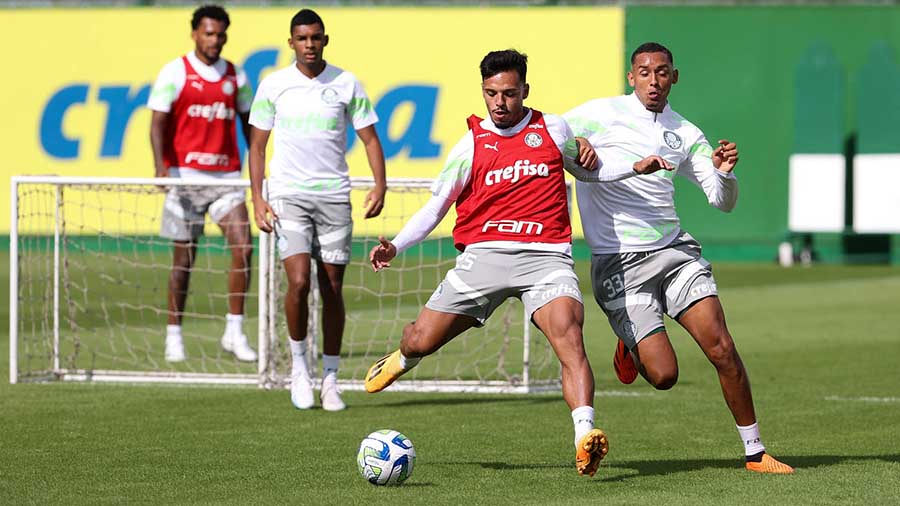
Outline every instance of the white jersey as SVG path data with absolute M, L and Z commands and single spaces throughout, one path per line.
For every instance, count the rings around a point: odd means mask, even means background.
M 308 78 L 293 64 L 287 67 L 272 73 L 260 83 L 251 109 L 250 124 L 262 130 L 274 130 L 274 152 L 270 163 L 269 198 L 295 194 L 312 194 L 348 199 L 350 190 L 349 169 L 345 159 L 348 124 L 358 131 L 379 121 L 361 84 L 353 74 L 330 64 L 316 77 Z
M 650 155 L 659 155 L 675 167 L 674 171 L 660 170 L 649 176 L 633 177 L 608 184 L 594 185 L 577 183 L 576 190 L 578 205 L 585 237 L 594 254 L 649 251 L 666 247 L 681 231 L 675 207 L 673 178 L 677 174 L 686 178 L 704 191 L 710 204 L 726 212 L 734 208 L 738 196 L 737 180 L 733 174 L 717 170 L 712 163 L 711 155 L 713 150 L 701 130 L 672 110 L 668 104 L 660 114 L 646 109 L 635 94 L 626 95 L 589 101 L 564 114 L 576 135 L 588 138 L 602 159 L 630 165 Z
M 180 94 L 186 82 L 186 70 L 181 56 L 164 65 L 153 86 L 147 105 L 150 110 L 167 113 L 171 111 L 171 107 Z M 226 74 L 228 61 L 220 57 L 213 65 L 204 64 L 192 51 L 186 55 L 190 64 L 201 78 L 210 82 L 218 82 Z M 237 102 L 238 113 L 246 113 L 251 109 L 252 90 L 249 85 L 245 72 L 235 65 L 235 70 L 238 89 Z

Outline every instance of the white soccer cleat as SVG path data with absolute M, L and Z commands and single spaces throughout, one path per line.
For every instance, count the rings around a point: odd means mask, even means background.
M 249 345 L 246 335 L 242 334 L 234 335 L 226 332 L 221 339 L 221 345 L 224 350 L 233 353 L 238 360 L 248 362 L 252 362 L 257 360 L 257 353 Z
M 291 388 L 290 386 L 291 401 L 296 408 L 304 410 L 309 409 L 313 406 L 314 402 L 313 390 L 312 385 L 308 377 L 298 375 L 292 377 Z
M 181 362 L 186 359 L 183 343 L 181 336 L 167 336 L 165 344 L 165 360 L 170 363 Z
M 336 383 L 335 382 L 327 381 L 328 382 L 323 382 L 320 393 L 320 400 L 323 409 L 327 411 L 340 411 L 345 409 L 346 407 L 340 396 L 340 392 Z

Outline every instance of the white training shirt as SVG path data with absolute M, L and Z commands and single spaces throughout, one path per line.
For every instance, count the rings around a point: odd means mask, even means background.
M 444 167 L 431 186 L 432 197 L 421 210 L 414 214 L 392 241 L 399 253 L 424 239 L 441 221 L 467 185 L 471 177 L 475 147 L 473 134 L 470 129 L 449 152 Z M 606 164 L 600 159 L 598 170 L 587 170 L 577 164 L 578 149 L 574 135 L 570 127 L 561 117 L 544 113 L 543 118 L 549 134 L 563 156 L 564 168 L 577 179 L 586 183 L 615 180 L 634 174 L 632 166 L 624 164 Z M 556 244 L 510 241 L 486 241 L 472 246 L 480 247 L 525 249 L 571 253 L 571 243 Z M 507 129 L 499 129 L 489 117 L 481 121 L 480 126 L 484 129 L 505 137 L 515 136 L 531 123 L 532 113 L 530 109 L 519 123 Z
M 268 196 L 272 198 L 294 194 L 313 194 L 348 199 L 350 190 L 349 169 L 345 159 L 348 124 L 358 131 L 379 121 L 372 105 L 361 84 L 353 74 L 330 64 L 316 77 L 308 78 L 293 64 L 269 75 L 260 83 L 251 109 L 250 124 L 262 130 L 274 130 L 274 152 L 269 165 Z
M 186 70 L 181 56 L 164 65 L 153 86 L 147 105 L 149 109 L 160 112 L 169 113 L 173 104 L 180 94 L 186 82 Z M 186 56 L 190 64 L 201 78 L 210 82 L 218 82 L 226 74 L 228 61 L 220 57 L 213 65 L 208 65 L 200 60 L 192 50 Z M 237 179 L 241 177 L 241 171 L 205 171 L 187 167 L 170 167 L 169 177 L 177 177 L 197 179 Z M 235 66 L 235 70 L 238 89 L 237 102 L 237 111 L 244 114 L 250 110 L 252 97 L 252 90 L 248 82 L 247 76 L 243 70 Z
M 587 137 L 604 161 L 630 164 L 651 155 L 659 155 L 677 168 L 673 171 L 661 170 L 647 176 L 629 178 L 609 184 L 591 185 L 578 182 L 576 188 L 577 200 L 585 237 L 594 254 L 649 251 L 665 247 L 680 233 L 680 222 L 675 210 L 673 177 L 677 174 L 686 178 L 704 191 L 710 204 L 726 212 L 734 208 L 738 194 L 737 180 L 733 174 L 717 170 L 712 163 L 711 155 L 713 150 L 701 130 L 678 114 L 667 104 L 660 114 L 646 109 L 635 94 L 588 101 L 563 115 L 577 136 Z

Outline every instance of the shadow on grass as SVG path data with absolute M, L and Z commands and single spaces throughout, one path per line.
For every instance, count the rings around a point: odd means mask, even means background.
M 641 477 L 658 476 L 709 469 L 728 469 L 743 470 L 743 462 L 738 459 L 689 459 L 685 460 L 652 460 L 616 461 L 602 465 L 597 477 L 604 482 L 618 482 Z M 883 455 L 818 455 L 798 456 L 780 455 L 779 459 L 799 470 L 830 466 L 855 461 L 881 461 L 891 463 L 900 463 L 900 455 L 896 454 Z M 478 465 L 483 468 L 495 470 L 513 470 L 566 469 L 573 467 L 573 463 L 557 464 L 550 463 L 528 464 L 497 462 L 475 462 L 468 465 Z M 634 470 L 634 474 L 609 477 L 602 476 L 604 470 Z M 447 462 L 447 464 L 465 464 L 460 462 Z

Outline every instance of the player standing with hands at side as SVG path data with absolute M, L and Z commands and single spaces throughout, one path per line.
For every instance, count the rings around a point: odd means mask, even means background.
M 753 472 L 789 474 L 794 470 L 767 454 L 760 438 L 748 376 L 728 329 L 710 265 L 701 255 L 701 245 L 681 227 L 675 210 L 673 177 L 678 173 L 702 189 L 711 205 L 729 213 L 735 206 L 739 192 L 733 171 L 739 157 L 736 143 L 721 139 L 714 150 L 699 129 L 670 108 L 667 98 L 678 77 L 671 52 L 659 43 L 643 43 L 633 53 L 627 78 L 634 91 L 631 95 L 592 100 L 564 114 L 576 134 L 586 137 L 597 150 L 626 161 L 637 159 L 644 152 L 658 153 L 676 168 L 674 172 L 658 171 L 652 177 L 630 178 L 606 185 L 577 184 L 578 204 L 586 239 L 592 250 L 591 276 L 594 295 L 619 339 L 613 363 L 619 380 L 627 384 L 633 382 L 639 373 L 658 390 L 672 389 L 678 378 L 677 359 L 664 325 L 663 314 L 668 314 L 690 333 L 717 371 L 725 401 L 732 414 L 745 449 L 745 467 Z
M 313 10 L 303 9 L 292 18 L 288 43 L 296 55 L 296 62 L 266 77 L 260 84 L 252 106 L 249 160 L 255 221 L 263 232 L 275 232 L 278 251 L 286 272 L 288 285 L 284 303 L 292 358 L 291 401 L 297 409 L 307 409 L 313 406 L 313 391 L 305 358 L 307 351 L 308 294 L 310 287 L 311 259 L 317 260 L 318 283 L 323 303 L 323 375 L 320 398 L 323 409 L 333 411 L 345 409 L 336 384 L 345 315 L 342 287 L 345 268 L 349 262 L 352 233 L 349 170 L 345 159 L 347 127 L 351 125 L 363 143 L 375 183 L 364 202 L 366 219 L 378 216 L 383 208 L 386 189 L 385 165 L 382 147 L 374 126 L 378 119 L 361 84 L 354 75 L 325 61 L 322 53 L 329 42 L 322 19 Z M 274 129 L 274 148 L 267 196 L 262 193 L 267 142 Z
M 245 74 L 220 56 L 227 39 L 226 31 L 230 23 L 229 15 L 221 6 L 205 5 L 194 11 L 191 24 L 195 50 L 163 66 L 153 87 L 147 106 L 153 111 L 150 137 L 154 160 L 156 177 L 177 177 L 207 181 L 240 179 L 241 163 L 235 123 L 241 121 L 245 137 L 249 130 L 247 123 L 252 93 Z M 181 323 L 187 297 L 190 276 L 197 252 L 197 240 L 203 232 L 205 213 L 220 226 L 232 256 L 228 279 L 228 312 L 221 346 L 241 361 L 255 361 L 258 355 L 249 345 L 242 330 L 245 296 L 249 285 L 252 250 L 248 212 L 243 187 L 174 187 L 169 190 L 164 204 L 161 235 L 173 241 L 173 263 L 168 286 L 168 322 L 164 359 L 172 363 L 185 360 Z

